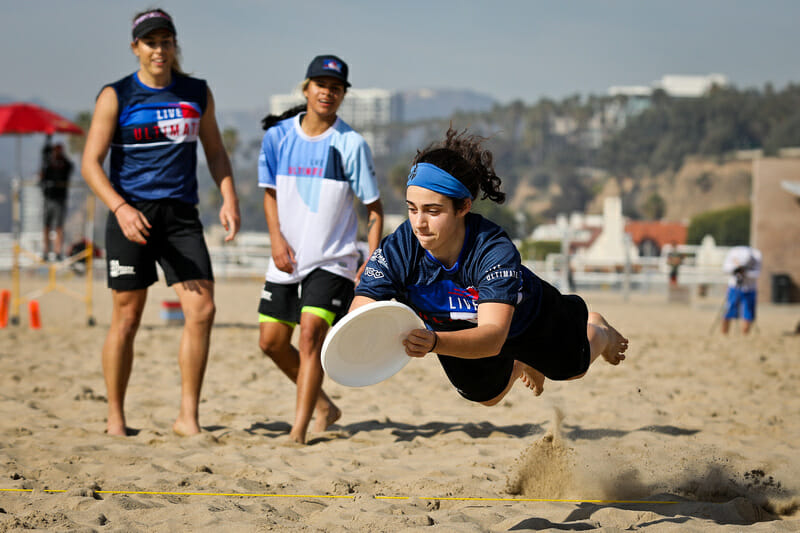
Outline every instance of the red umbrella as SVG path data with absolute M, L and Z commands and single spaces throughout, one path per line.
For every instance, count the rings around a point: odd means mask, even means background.
M 67 119 L 47 109 L 28 103 L 13 103 L 0 105 L 0 134 L 21 134 L 42 133 L 46 134 L 61 133 L 83 134 L 83 130 L 78 126 Z
M 57 133 L 83 134 L 83 130 L 77 125 L 54 112 L 33 104 L 21 102 L 0 105 L 0 135 L 9 134 L 34 134 L 39 133 L 51 135 Z M 22 178 L 21 159 L 21 143 L 18 137 L 17 144 L 17 168 L 18 176 Z

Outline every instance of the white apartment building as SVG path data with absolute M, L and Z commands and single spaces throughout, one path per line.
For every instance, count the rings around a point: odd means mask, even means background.
M 339 116 L 365 138 L 375 156 L 388 153 L 389 148 L 387 135 L 384 129 L 380 128 L 394 122 L 402 121 L 402 100 L 399 94 L 383 89 L 349 89 L 338 111 Z M 289 94 L 280 94 L 270 97 L 270 113 L 278 115 L 286 110 L 305 101 L 302 94 L 299 90 Z
M 649 86 L 611 86 L 608 91 L 609 96 L 626 96 L 630 98 L 648 99 L 654 90 L 659 89 L 674 97 L 699 97 L 708 93 L 714 85 L 722 87 L 729 85 L 729 80 L 725 75 L 713 73 L 706 75 L 663 75 L 660 80 L 655 81 Z
M 721 74 L 710 74 L 708 75 L 666 75 L 662 76 L 661 80 L 654 82 L 653 87 L 662 89 L 671 96 L 676 97 L 699 97 L 708 93 L 714 85 L 723 87 L 729 84 L 727 77 Z

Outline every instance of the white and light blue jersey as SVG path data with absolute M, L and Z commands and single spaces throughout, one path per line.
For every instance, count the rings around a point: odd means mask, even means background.
M 499 302 L 516 306 L 508 338 L 520 334 L 537 315 L 541 296 L 541 280 L 521 264 L 519 253 L 504 231 L 497 225 L 479 215 L 470 213 L 467 217 L 465 241 L 456 264 L 448 268 L 420 246 L 408 220 L 384 239 L 369 259 L 355 293 L 380 301 L 394 298 L 412 308 L 431 330 L 452 331 L 476 327 L 478 305 L 485 302 Z
M 278 123 L 265 132 L 258 164 L 258 182 L 260 187 L 275 189 L 278 207 L 278 216 L 281 232 L 295 253 L 296 265 L 291 274 L 278 270 L 271 259 L 266 276 L 267 281 L 284 284 L 298 282 L 317 267 L 352 280 L 356 273 L 359 254 L 356 245 L 357 217 L 353 207 L 354 196 L 359 198 L 362 203 L 369 204 L 380 198 L 370 150 L 363 138 L 340 119 L 321 135 L 310 138 L 301 128 L 301 114 Z

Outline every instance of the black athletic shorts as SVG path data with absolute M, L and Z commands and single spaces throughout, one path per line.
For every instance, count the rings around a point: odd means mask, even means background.
M 272 321 L 280 321 L 293 326 L 299 323 L 302 312 L 311 312 L 318 315 L 332 325 L 347 313 L 354 294 L 354 284 L 352 280 L 318 268 L 309 273 L 300 283 L 278 284 L 266 281 L 262 293 L 258 309 L 261 322 Z
M 66 198 L 62 199 L 56 198 L 49 198 L 45 197 L 44 202 L 44 226 L 47 228 L 62 228 L 64 224 L 66 212 Z
M 109 214 L 106 226 L 106 255 L 108 287 L 115 290 L 135 290 L 149 287 L 158 280 L 156 262 L 163 269 L 167 285 L 190 280 L 214 280 L 210 258 L 203 234 L 203 229 L 196 206 L 175 200 L 161 200 L 130 203 L 145 215 L 151 226 L 147 243 L 143 245 L 132 242 L 125 237 L 114 214 Z
M 577 295 L 562 295 L 551 285 L 542 281 L 542 298 L 537 316 L 521 334 L 506 341 L 499 355 L 478 359 L 463 359 L 439 354 L 440 362 L 451 382 L 462 396 L 472 401 L 479 402 L 487 401 L 499 395 L 507 385 L 513 369 L 514 360 L 518 360 L 534 368 L 552 380 L 565 380 L 586 372 L 590 363 L 590 349 L 587 334 L 588 309 L 584 301 Z

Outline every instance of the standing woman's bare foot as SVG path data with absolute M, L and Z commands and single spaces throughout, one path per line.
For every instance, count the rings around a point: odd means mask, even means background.
M 519 373 L 519 379 L 524 383 L 526 387 L 532 390 L 535 396 L 538 396 L 542 394 L 545 380 L 545 376 L 541 373 L 532 367 L 519 361 L 514 362 L 515 367 L 514 371 Z
M 109 414 L 107 420 L 107 428 L 106 432 L 110 435 L 121 436 L 127 436 L 127 428 L 124 416 Z
M 110 424 L 107 427 L 106 433 L 109 435 L 118 436 L 128 436 L 127 428 L 123 425 L 121 428 L 117 426 L 112 427 Z
M 589 323 L 593 324 L 605 331 L 608 338 L 605 349 L 601 353 L 604 359 L 609 363 L 613 365 L 617 365 L 626 358 L 625 353 L 627 351 L 629 341 L 613 327 L 598 313 L 593 312 L 589 314 Z
M 173 432 L 180 436 L 189 436 L 198 434 L 202 431 L 199 425 L 196 421 L 188 421 L 177 419 L 173 426 Z

